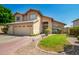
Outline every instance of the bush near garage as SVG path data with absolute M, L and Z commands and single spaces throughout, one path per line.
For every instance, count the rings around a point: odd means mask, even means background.
M 8 26 L 6 26 L 1 29 L 3 33 L 5 33 L 6 34 L 8 30 Z
M 44 34 L 47 36 L 49 33 L 50 35 L 51 30 L 52 29 L 48 28 L 44 30 Z

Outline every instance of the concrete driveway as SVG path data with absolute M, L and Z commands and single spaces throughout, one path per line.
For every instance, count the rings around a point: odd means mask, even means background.
M 16 54 L 20 55 L 20 54 L 24 55 L 25 53 L 25 55 L 32 54 L 48 54 L 40 51 L 41 50 L 36 49 L 35 44 L 36 46 L 36 42 L 41 38 L 41 35 L 35 36 L 16 36 L 4 35 L 0 35 L 0 55 L 15 55 Z M 21 52 L 21 50 L 22 50 L 22 51 Z
M 14 40 L 14 38 L 18 37 L 16 36 L 6 35 L 4 34 L 0 34 L 0 44 L 3 43 L 8 42 Z
M 43 37 L 40 36 L 42 35 L 37 35 L 39 36 L 32 36 L 34 37 L 28 36 L 18 36 L 20 37 L 17 36 L 11 39 L 6 38 L 9 40 L 1 43 L 0 44 L 0 55 L 30 55 L 28 54 L 33 55 L 49 55 L 51 53 L 46 53 L 42 51 L 40 51 L 40 50 L 36 48 L 36 42 Z M 6 40 L 6 39 L 5 38 L 5 40 Z
M 18 49 L 13 53 L 16 55 L 53 55 L 51 53 L 47 53 L 40 50 L 36 47 L 37 42 L 41 39 L 42 39 L 41 35 L 39 35 L 35 37 L 31 37 L 32 41 L 32 42 L 29 43 L 31 44 L 25 45 L 19 49 Z
M 18 49 L 25 45 L 27 45 L 32 41 L 28 36 L 26 37 L 16 37 L 12 39 L 2 43 L 0 43 L 0 54 L 2 55 L 5 54 L 3 55 L 8 54 L 13 54 L 13 52 L 14 52 Z

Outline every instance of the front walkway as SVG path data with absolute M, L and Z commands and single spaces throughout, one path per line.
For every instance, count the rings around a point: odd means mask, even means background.
M 78 42 L 77 38 L 75 37 L 70 37 L 69 36 L 68 41 L 72 44 L 65 47 L 65 54 L 70 55 L 79 55 L 79 43 L 75 43 Z
M 76 37 L 69 37 L 68 40 L 72 45 L 78 45 L 79 47 L 79 44 L 75 42 L 79 42 L 78 41 Z

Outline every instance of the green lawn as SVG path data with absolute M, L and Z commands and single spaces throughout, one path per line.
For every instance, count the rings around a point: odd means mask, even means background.
M 63 49 L 65 44 L 69 44 L 69 42 L 67 40 L 67 36 L 64 34 L 57 34 L 55 35 L 51 35 L 41 40 L 38 45 L 39 45 L 40 48 L 50 51 L 54 51 L 59 52 L 65 50 Z

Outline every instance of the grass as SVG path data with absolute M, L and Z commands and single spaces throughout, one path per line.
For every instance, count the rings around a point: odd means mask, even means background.
M 67 40 L 67 36 L 63 34 L 57 34 L 55 35 L 51 35 L 41 40 L 38 45 L 39 45 L 39 47 L 48 51 L 54 51 L 59 52 L 64 50 L 64 46 L 65 44 L 69 44 L 69 42 Z

